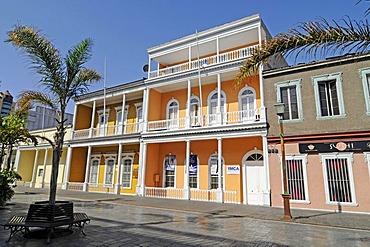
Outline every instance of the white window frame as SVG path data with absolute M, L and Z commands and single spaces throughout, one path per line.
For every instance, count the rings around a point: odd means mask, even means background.
M 136 120 L 137 128 L 137 132 L 141 132 L 143 129 L 143 109 L 141 101 L 140 103 L 134 103 L 134 104 L 136 108 Z M 139 110 L 141 110 L 141 120 L 139 117 Z
M 126 133 L 127 117 L 128 115 L 129 105 L 125 105 L 125 108 L 123 114 L 124 114 L 123 119 L 122 126 L 119 126 L 119 123 L 121 119 L 118 116 L 118 114 L 122 112 L 122 108 L 121 106 L 115 107 L 114 108 L 116 112 L 115 130 L 115 134 L 117 135 L 124 134 Z
M 333 119 L 346 117 L 344 105 L 344 103 L 342 85 L 342 72 L 337 73 L 322 75 L 311 77 L 313 83 L 314 89 L 315 100 L 316 108 L 317 120 Z M 336 87 L 338 100 L 339 114 L 340 115 L 326 116 L 322 116 L 321 111 L 321 107 L 319 94 L 319 90 L 318 83 L 324 81 L 328 81 L 331 80 L 336 80 Z
M 180 106 L 178 100 L 177 100 L 173 98 L 167 103 L 166 110 L 166 119 L 168 124 L 167 125 L 168 129 L 176 129 L 180 126 L 178 126 L 179 122 L 179 116 Z M 176 108 L 171 106 L 170 105 L 175 102 L 177 105 L 177 113 L 174 119 L 170 119 L 170 114 L 169 116 L 170 108 Z
M 296 80 L 292 80 L 275 83 L 276 90 L 277 96 L 277 102 L 282 102 L 281 93 L 281 89 L 283 88 L 295 86 L 297 97 L 298 114 L 298 118 L 296 119 L 283 119 L 284 122 L 299 122 L 303 121 L 303 111 L 302 102 L 301 85 L 302 79 L 294 79 Z
M 200 164 L 199 155 L 195 154 L 193 155 L 197 155 L 197 176 L 196 174 L 197 178 L 197 187 L 195 188 L 191 188 L 190 185 L 190 172 L 189 175 L 189 188 L 192 189 L 199 189 L 199 172 Z M 187 157 L 184 162 L 184 166 L 186 167 L 187 161 Z
M 192 95 L 190 98 L 190 109 L 188 109 L 189 111 L 190 126 L 192 127 L 196 126 L 200 126 L 200 100 L 198 96 Z M 192 116 L 192 104 L 191 102 L 193 99 L 197 100 L 198 104 L 197 102 L 198 107 L 198 111 L 196 116 Z M 186 102 L 186 106 L 188 106 L 188 102 Z M 193 120 L 194 119 L 196 120 Z
M 370 86 L 369 88 L 370 80 L 368 83 L 367 78 L 367 76 L 370 75 L 370 68 L 361 68 L 363 69 L 359 69 L 360 78 L 361 78 L 363 85 L 364 94 L 366 106 L 366 113 L 369 117 L 370 115 Z
M 104 158 L 104 187 L 109 188 L 113 188 L 115 175 L 116 165 L 117 158 L 117 154 L 103 154 Z M 108 184 L 106 183 L 107 171 L 107 165 L 109 160 L 113 160 L 113 169 L 112 180 L 112 184 Z
M 104 136 L 104 132 L 106 136 L 108 134 L 107 130 L 108 132 L 108 124 L 109 120 L 110 108 L 107 108 L 105 111 L 106 116 L 107 116 L 105 120 L 106 120 L 106 124 L 105 122 L 103 127 L 102 125 L 101 127 L 100 118 L 103 114 L 104 116 L 104 110 L 99 110 L 97 111 L 98 115 L 98 136 Z M 103 130 L 103 132 L 102 133 L 99 131 Z
M 242 121 L 247 120 L 255 120 L 255 117 L 257 109 L 256 96 L 256 92 L 254 88 L 247 85 L 246 85 L 239 91 L 238 98 L 238 103 L 239 111 L 241 112 L 243 111 L 242 106 L 242 102 L 243 98 L 247 98 L 247 96 L 243 95 L 244 91 L 249 90 L 253 92 L 253 99 L 254 97 L 253 104 L 253 108 L 255 112 L 252 114 L 254 115 L 253 119 L 245 119 L 244 115 L 242 112 L 241 119 Z M 248 113 L 247 115 L 249 115 Z
M 211 190 L 216 190 L 221 188 L 211 189 L 211 182 L 212 177 L 211 170 L 211 161 L 212 157 L 216 157 L 218 162 L 218 153 L 216 152 L 209 156 L 208 163 L 208 189 Z M 221 178 L 222 180 L 222 187 L 226 186 L 225 185 L 225 161 L 223 155 L 221 158 L 221 169 L 218 169 L 218 172 L 220 172 L 222 168 L 222 170 Z M 218 177 L 218 174 L 217 175 Z
M 290 154 L 285 156 L 286 162 L 289 160 L 300 160 L 302 161 L 302 165 L 304 184 L 305 200 L 296 200 L 290 199 L 291 204 L 292 203 L 303 204 L 310 204 L 309 193 L 308 183 L 307 170 L 307 154 Z M 281 186 L 283 194 L 284 190 L 283 180 Z M 279 154 L 280 160 L 280 166 L 282 161 L 282 156 L 280 155 Z M 281 177 L 283 177 L 283 171 L 281 168 Z M 287 175 L 287 181 L 288 179 L 288 173 Z
M 326 204 L 329 205 L 333 205 L 354 206 L 358 206 L 356 199 L 356 195 L 355 188 L 353 172 L 353 153 L 347 153 L 343 152 L 345 153 L 336 153 L 320 154 L 320 160 L 322 164 L 323 170 L 324 184 L 326 200 Z M 326 159 L 347 159 L 348 170 L 348 174 L 350 181 L 350 187 L 352 199 L 352 202 L 334 202 L 330 201 L 329 190 L 328 179 L 327 174 L 326 163 Z
M 131 189 L 132 187 L 132 181 L 134 161 L 134 153 L 129 153 L 125 154 L 122 154 L 121 159 L 121 176 L 120 180 L 121 188 L 124 189 Z M 130 186 L 126 187 L 123 186 L 123 177 L 124 171 L 123 167 L 125 159 L 126 160 L 131 160 L 131 164 L 130 179 Z
M 178 163 L 177 160 L 177 156 L 173 154 L 169 153 L 170 154 L 167 154 L 163 160 L 163 174 L 162 172 L 163 176 L 162 187 L 165 188 L 176 188 L 176 182 L 177 178 L 176 180 L 177 167 Z M 174 186 L 172 187 L 167 187 L 165 186 L 166 182 L 166 170 L 165 163 L 167 156 L 168 155 L 172 155 L 176 156 L 176 161 L 174 165 Z
M 90 167 L 89 182 L 89 186 L 92 187 L 98 187 L 99 183 L 100 168 L 101 158 L 101 154 L 92 154 L 90 158 L 90 164 L 89 162 Z M 92 168 L 91 170 L 93 162 L 94 161 L 96 160 L 98 161 L 97 174 L 96 183 L 92 183 L 91 180 Z
M 213 95 L 218 93 L 218 89 L 216 87 L 216 89 L 210 92 L 208 96 L 207 103 L 208 124 L 210 125 L 221 124 L 217 115 L 218 101 L 218 99 L 217 98 L 212 100 Z M 228 112 L 226 111 L 227 107 L 226 105 L 227 100 L 225 92 L 222 89 L 221 92 L 221 108 L 220 106 L 221 111 L 221 115 L 225 114 Z M 216 107 L 217 105 L 216 112 L 217 113 L 211 113 L 211 108 L 212 110 L 211 103 L 215 101 L 216 101 Z M 224 98 L 224 105 L 222 109 L 222 102 Z M 216 115 L 215 116 L 211 117 L 211 115 Z M 214 117 L 214 120 L 213 118 Z
M 364 152 L 365 160 L 366 164 L 367 162 L 368 167 L 369 179 L 370 177 L 370 152 Z

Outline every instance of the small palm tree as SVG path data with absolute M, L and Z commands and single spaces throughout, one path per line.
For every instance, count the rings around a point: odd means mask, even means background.
M 330 54 L 342 54 L 346 52 L 351 53 L 361 53 L 368 52 L 370 47 L 370 27 L 368 21 L 356 21 L 348 18 L 341 20 L 345 23 L 341 25 L 333 20 L 333 25 L 324 19 L 312 22 L 301 23 L 297 28 L 292 28 L 285 33 L 279 34 L 270 40 L 252 55 L 241 68 L 237 80 L 237 84 L 240 84 L 243 79 L 249 76 L 256 74 L 260 65 L 264 64 L 271 58 L 278 58 L 284 56 L 295 55 L 296 58 L 303 53 L 309 57 L 324 56 Z
M 84 68 L 84 64 L 91 58 L 92 39 L 85 39 L 80 43 L 70 49 L 63 60 L 60 53 L 54 46 L 37 28 L 19 25 L 9 32 L 6 41 L 11 43 L 15 47 L 19 49 L 29 59 L 31 67 L 40 77 L 39 83 L 44 87 L 43 91 L 26 90 L 21 93 L 19 103 L 20 107 L 29 105 L 31 103 L 40 103 L 50 108 L 56 112 L 57 116 L 57 125 L 54 140 L 48 140 L 51 145 L 53 150 L 52 167 L 50 186 L 49 203 L 55 204 L 59 163 L 62 151 L 65 133 L 66 133 L 65 118 L 66 107 L 72 98 L 87 92 L 89 85 L 100 80 L 101 76 L 96 70 Z

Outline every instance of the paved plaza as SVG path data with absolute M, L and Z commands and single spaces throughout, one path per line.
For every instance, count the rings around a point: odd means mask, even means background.
M 45 239 L 27 239 L 21 234 L 16 235 L 8 244 L 4 242 L 10 234 L 1 227 L 0 234 L 0 246 L 370 246 L 370 215 L 306 210 L 292 210 L 294 220 L 287 222 L 281 220 L 282 208 L 275 208 L 202 202 L 148 198 L 130 196 L 59 190 L 57 200 L 70 200 L 74 202 L 74 212 L 86 212 L 91 218 L 91 223 L 84 228 L 87 236 L 83 236 L 78 230 L 67 236 L 52 239 L 51 244 L 47 245 Z M 31 189 L 17 186 L 15 198 L 0 212 L 1 225 L 14 214 L 21 215 L 26 214 L 28 205 L 34 201 L 44 200 L 48 198 L 46 189 Z

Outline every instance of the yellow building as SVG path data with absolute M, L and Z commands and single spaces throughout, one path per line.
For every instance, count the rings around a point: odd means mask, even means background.
M 34 144 L 20 144 L 15 151 L 16 155 L 15 156 L 14 168 L 22 177 L 22 181 L 18 182 L 18 185 L 23 185 L 35 188 L 40 188 L 49 187 L 50 183 L 52 166 L 52 157 L 53 153 L 51 145 L 45 141 L 39 141 L 38 145 L 34 147 Z M 71 126 L 68 126 L 65 137 L 65 141 L 60 162 L 57 183 L 58 188 L 61 188 L 65 180 L 65 168 L 67 153 L 67 144 L 71 134 Z M 52 140 L 55 133 L 55 128 L 48 128 L 40 130 L 30 131 L 31 134 L 47 137 Z
M 262 91 L 261 74 L 247 79 L 238 87 L 235 83 L 239 69 L 257 47 L 261 46 L 270 36 L 258 14 L 247 17 L 149 48 L 148 79 L 136 81 L 107 89 L 106 96 L 102 90 L 81 96 L 76 101 L 73 135 L 70 144 L 66 170 L 68 188 L 78 190 L 136 194 L 142 196 L 265 205 L 270 205 L 270 195 L 267 153 L 267 126 L 264 101 Z M 279 64 L 272 60 L 267 66 L 273 67 Z

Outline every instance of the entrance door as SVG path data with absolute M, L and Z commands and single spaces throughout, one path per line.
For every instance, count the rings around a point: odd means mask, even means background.
M 256 153 L 252 154 L 243 162 L 245 165 L 246 190 L 247 204 L 256 205 L 263 205 L 263 189 L 265 188 L 264 169 L 263 162 L 263 158 L 262 154 Z

